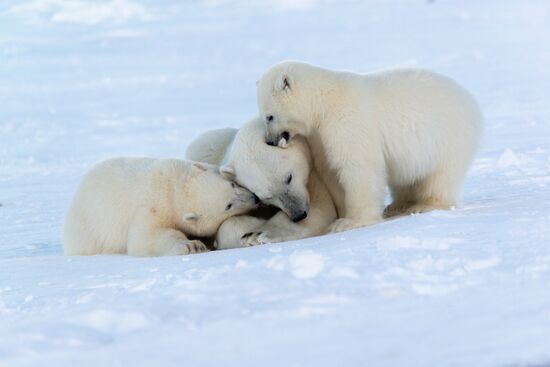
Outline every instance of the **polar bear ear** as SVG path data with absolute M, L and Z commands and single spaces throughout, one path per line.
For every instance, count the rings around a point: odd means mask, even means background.
M 193 222 L 197 221 L 199 217 L 196 213 L 192 212 L 188 212 L 190 213 L 185 213 L 183 216 L 183 220 L 187 222 Z
M 229 180 L 234 180 L 236 175 L 233 167 L 228 165 L 224 165 L 226 166 L 221 166 L 219 169 L 219 173 L 224 177 Z
M 289 75 L 287 74 L 282 74 L 276 84 L 276 87 L 279 91 L 290 90 L 293 84 L 291 79 Z
M 195 170 L 205 171 L 209 168 L 204 164 L 199 162 L 194 162 L 193 165 L 192 169 Z

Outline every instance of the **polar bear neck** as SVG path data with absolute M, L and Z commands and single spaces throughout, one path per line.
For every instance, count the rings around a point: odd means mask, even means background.
M 359 87 L 367 78 L 358 78 L 359 74 L 342 71 L 334 71 L 315 66 L 302 63 L 290 63 L 282 65 L 284 71 L 290 75 L 292 80 L 295 85 L 295 108 L 302 111 L 303 123 L 306 125 L 307 135 L 314 129 L 318 130 L 329 124 L 336 123 L 344 118 L 347 112 L 342 106 L 349 106 L 351 101 L 356 100 L 360 97 L 362 88 L 365 86 Z M 358 102 L 351 105 L 358 105 Z
M 347 74 L 339 73 L 333 76 L 329 83 L 319 83 L 320 85 L 315 88 L 315 92 L 310 105 L 310 110 L 307 117 L 306 124 L 309 130 L 314 129 L 321 130 L 326 128 L 331 129 L 333 124 L 339 124 L 346 119 L 350 111 L 342 106 L 361 106 L 360 100 L 363 94 L 357 86 L 357 81 L 353 81 Z

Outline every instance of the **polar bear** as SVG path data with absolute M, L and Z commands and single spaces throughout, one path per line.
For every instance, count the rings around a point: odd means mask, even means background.
M 263 121 L 258 118 L 254 118 L 239 129 L 228 128 L 209 131 L 200 136 L 188 146 L 185 158 L 220 165 L 220 172 L 256 194 L 261 201 L 281 209 L 281 211 L 270 217 L 256 217 L 244 216 L 229 218 L 220 228 L 216 238 L 217 248 L 229 248 L 292 240 L 324 234 L 328 230 L 328 225 L 336 219 L 336 211 L 329 193 L 316 171 L 311 169 L 311 155 L 306 141 L 300 138 L 293 140 L 285 151 L 265 144 L 266 131 Z
M 86 174 L 80 184 L 66 217 L 64 229 L 64 245 L 66 255 L 85 255 L 115 253 L 126 253 L 137 256 L 185 255 L 209 250 L 202 241 L 189 239 L 189 236 L 206 237 L 214 235 L 222 222 L 231 216 L 241 214 L 257 207 L 259 200 L 249 191 L 223 178 L 218 171 L 218 167 L 202 163 L 171 159 L 131 158 L 112 158 L 99 163 Z
M 389 186 L 394 201 L 386 209 L 387 216 L 405 213 L 418 213 L 438 209 L 447 209 L 455 205 L 466 172 L 479 144 L 482 128 L 482 115 L 474 98 L 451 79 L 426 70 L 402 69 L 365 74 L 333 71 L 299 62 L 283 62 L 266 71 L 257 84 L 257 97 L 260 114 L 267 126 L 266 142 L 284 147 L 293 136 L 305 136 L 311 148 L 315 166 L 330 190 L 337 207 L 340 218 L 332 224 L 331 231 L 336 232 L 365 226 L 379 222 L 383 218 L 385 187 Z

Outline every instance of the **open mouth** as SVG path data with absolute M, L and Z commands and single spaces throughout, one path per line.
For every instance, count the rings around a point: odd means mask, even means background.
M 277 146 L 282 144 L 285 145 L 290 139 L 290 133 L 287 131 L 283 131 L 276 140 L 270 139 L 266 139 L 266 144 L 272 146 Z

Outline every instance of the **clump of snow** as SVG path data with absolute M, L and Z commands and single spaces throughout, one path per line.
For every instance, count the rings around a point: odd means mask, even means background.
M 266 264 L 266 268 L 278 271 L 284 271 L 288 269 L 293 276 L 299 279 L 309 279 L 314 278 L 320 274 L 325 267 L 325 257 L 319 254 L 311 251 L 295 251 L 288 257 L 277 255 L 268 260 Z
M 501 155 L 498 160 L 496 164 L 498 168 L 506 168 L 514 166 L 519 166 L 521 163 L 520 159 L 517 156 L 511 149 L 506 149 Z
M 76 317 L 75 323 L 85 326 L 104 332 L 127 333 L 143 329 L 147 327 L 148 323 L 147 319 L 143 314 L 132 312 L 122 313 L 118 313 L 108 310 L 96 310 Z
M 354 268 L 346 266 L 332 266 L 327 274 L 331 277 L 340 278 L 350 278 L 355 279 L 359 278 L 359 274 L 357 272 Z
M 415 258 L 402 266 L 396 266 L 375 275 L 373 286 L 377 289 L 381 290 L 386 295 L 392 296 L 399 295 L 405 292 L 412 292 L 421 295 L 438 296 L 447 295 L 465 287 L 471 286 L 478 281 L 478 272 L 484 271 L 497 266 L 500 263 L 501 259 L 497 257 L 492 257 L 477 259 L 471 259 L 456 257 L 435 257 L 431 255 Z
M 379 239 L 376 243 L 380 249 L 389 249 L 393 250 L 402 249 L 415 249 L 438 250 L 447 250 L 451 246 L 463 242 L 463 240 L 458 238 L 429 238 L 425 239 L 408 236 L 394 236 L 387 238 Z
M 515 271 L 519 274 L 527 274 L 531 276 L 536 279 L 542 277 L 546 273 L 550 272 L 550 256 L 544 256 L 536 259 L 531 263 L 520 267 Z
M 304 252 L 297 252 L 292 254 L 289 259 L 289 263 L 291 268 L 291 272 L 294 277 L 301 279 L 308 279 L 313 278 L 317 276 L 323 271 L 325 264 L 325 259 L 323 255 L 309 251 Z
M 313 317 L 317 315 L 324 315 L 332 313 L 337 308 L 342 305 L 348 304 L 353 301 L 346 297 L 339 296 L 334 294 L 321 294 L 308 299 L 305 299 L 300 306 L 296 311 L 296 315 L 301 318 L 306 318 Z
M 157 280 L 153 278 L 149 279 L 145 279 L 137 285 L 129 289 L 129 292 L 143 292 L 150 291 L 155 284 L 156 284 Z
M 8 307 L 5 305 L 1 298 L 0 299 L 0 315 L 8 313 L 9 311 Z

